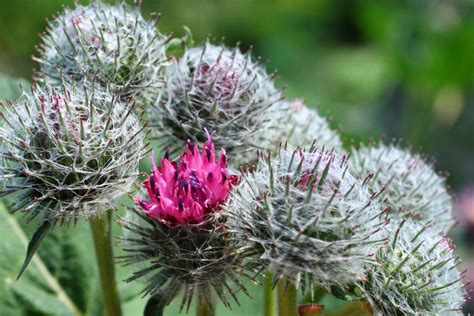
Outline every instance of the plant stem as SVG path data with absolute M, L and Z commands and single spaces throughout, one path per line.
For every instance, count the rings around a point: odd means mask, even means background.
M 215 314 L 215 305 L 212 303 L 211 298 L 207 298 L 207 301 L 202 294 L 198 295 L 198 303 L 196 311 L 196 316 L 214 316 Z
M 272 289 L 273 274 L 269 272 L 265 274 L 264 279 L 264 316 L 274 316 L 275 314 L 275 292 L 273 288 Z
M 283 278 L 278 281 L 278 316 L 294 316 L 298 315 L 297 306 L 297 290 L 293 283 L 287 283 L 286 278 Z
M 105 315 L 110 316 L 121 316 L 122 314 L 120 302 L 115 277 L 115 272 L 113 251 L 111 241 L 111 223 L 112 211 L 109 210 L 105 216 L 100 216 L 95 218 L 90 221 L 90 224 L 94 242 L 95 250 L 100 277 L 105 308 Z

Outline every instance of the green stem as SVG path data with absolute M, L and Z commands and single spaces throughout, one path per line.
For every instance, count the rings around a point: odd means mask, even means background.
M 94 243 L 97 262 L 99 270 L 105 309 L 105 315 L 110 316 L 121 316 L 122 314 L 120 302 L 115 277 L 115 272 L 113 251 L 111 241 L 111 221 L 112 211 L 108 211 L 106 216 L 100 216 L 93 219 L 90 222 Z
M 198 303 L 196 311 L 196 316 L 214 316 L 215 314 L 215 306 L 212 302 L 211 297 L 210 299 L 209 297 L 207 301 L 202 295 L 198 295 Z
M 264 277 L 264 316 L 274 316 L 275 314 L 275 292 L 272 286 L 273 284 L 273 274 L 271 273 L 266 273 Z
M 297 306 L 297 290 L 293 283 L 287 283 L 286 278 L 283 278 L 278 281 L 278 316 L 294 316 L 298 315 Z

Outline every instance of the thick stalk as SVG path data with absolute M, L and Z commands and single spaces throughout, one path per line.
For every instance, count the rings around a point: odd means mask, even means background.
M 298 315 L 297 306 L 297 290 L 295 286 L 291 283 L 287 283 L 286 278 L 281 278 L 278 283 L 278 316 L 294 316 Z
M 196 311 L 196 316 L 214 316 L 215 314 L 215 305 L 212 300 L 212 298 L 207 298 L 208 300 L 205 299 L 202 295 L 198 295 L 198 303 Z
M 271 273 L 266 273 L 264 277 L 264 316 L 274 316 L 276 308 L 275 307 L 275 292 L 272 286 L 273 280 L 273 274 Z
M 111 220 L 112 212 L 108 211 L 106 215 L 97 217 L 91 220 L 90 224 L 94 242 L 96 256 L 100 277 L 105 309 L 105 315 L 110 316 L 121 316 L 122 314 L 115 276 L 115 272 L 113 251 L 111 241 Z

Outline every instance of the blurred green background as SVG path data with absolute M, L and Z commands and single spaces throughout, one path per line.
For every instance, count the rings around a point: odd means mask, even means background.
M 268 70 L 278 70 L 280 87 L 286 86 L 286 94 L 289 98 L 304 97 L 309 105 L 319 105 L 321 113 L 333 117 L 334 127 L 342 127 L 345 143 L 367 141 L 371 138 L 402 139 L 402 144 L 412 146 L 437 160 L 437 170 L 450 172 L 448 180 L 453 192 L 459 195 L 457 206 L 461 223 L 452 234 L 468 269 L 468 276 L 474 274 L 470 261 L 474 253 L 474 1 L 434 1 L 296 0 L 199 0 L 143 0 L 143 8 L 146 16 L 153 11 L 162 12 L 159 28 L 163 32 L 182 36 L 182 25 L 190 27 L 197 42 L 201 42 L 208 36 L 231 46 L 240 41 L 243 50 L 253 46 L 254 53 L 268 61 Z M 45 17 L 50 17 L 64 5 L 71 6 L 73 1 L 55 0 L 0 0 L 0 73 L 31 79 L 31 69 L 35 66 L 30 57 L 39 41 L 38 34 L 45 29 Z M 259 315 L 259 292 L 253 291 L 257 297 L 253 300 L 244 300 L 242 309 L 236 308 L 233 315 Z M 130 316 L 141 308 L 143 301 L 137 300 L 130 307 Z M 474 313 L 474 306 L 465 308 Z

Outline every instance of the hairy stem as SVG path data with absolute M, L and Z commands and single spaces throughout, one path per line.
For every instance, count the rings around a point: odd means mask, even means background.
M 92 232 L 99 271 L 105 308 L 105 315 L 110 316 L 121 316 L 122 314 L 115 276 L 115 272 L 113 251 L 111 241 L 111 220 L 112 212 L 108 211 L 106 215 L 97 217 L 91 220 L 90 224 Z
M 265 274 L 264 281 L 264 316 L 274 316 L 275 314 L 275 292 L 272 286 L 273 284 L 272 285 L 273 274 L 269 272 Z
M 278 283 L 278 316 L 294 316 L 298 315 L 297 306 L 297 290 L 293 283 L 287 283 L 286 278 L 281 278 Z
M 211 298 L 205 299 L 202 295 L 198 295 L 198 303 L 196 311 L 196 316 L 214 316 L 215 314 L 215 305 L 211 302 Z

